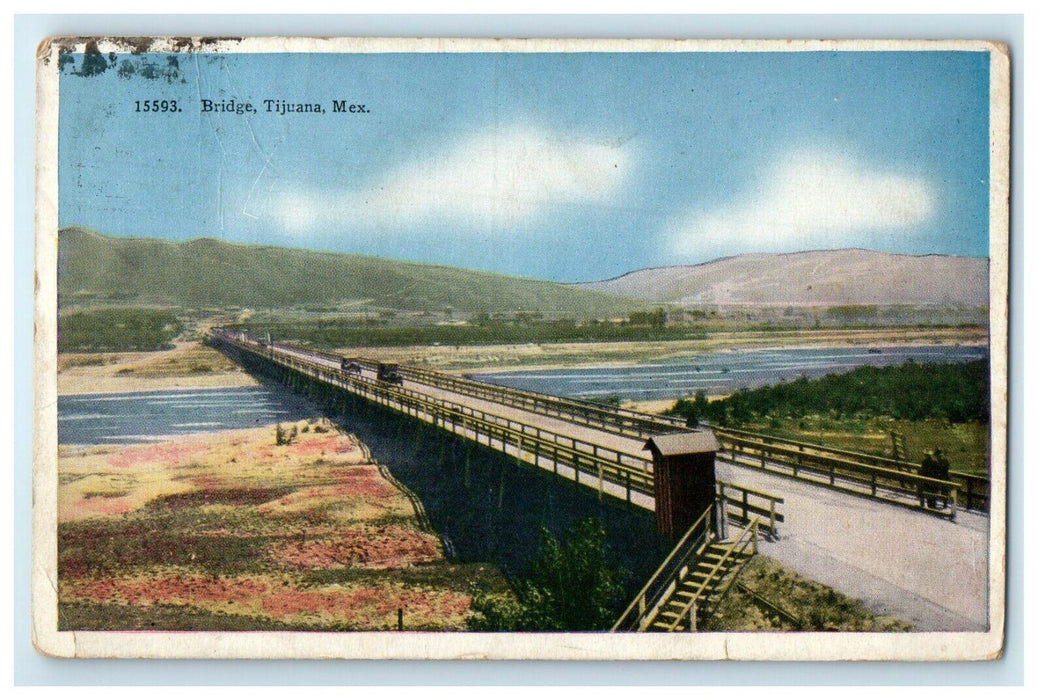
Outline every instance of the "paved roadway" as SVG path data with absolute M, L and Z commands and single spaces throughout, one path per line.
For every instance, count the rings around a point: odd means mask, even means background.
M 949 631 L 984 631 L 987 624 L 988 566 L 988 516 L 960 510 L 954 521 L 872 499 L 859 497 L 750 468 L 719 462 L 716 469 L 718 478 L 777 494 L 786 499 L 780 510 L 786 515 L 779 542 L 759 542 L 759 551 L 808 577 L 864 602 L 872 610 L 904 619 L 922 630 Z
M 988 516 L 960 511 L 955 521 L 732 464 L 718 462 L 717 479 L 783 496 L 785 521 L 778 542 L 759 542 L 759 551 L 804 575 L 860 600 L 876 612 L 894 615 L 924 630 L 951 631 L 980 631 L 986 629 L 988 582 Z M 497 415 L 648 459 L 650 453 L 642 451 L 643 440 L 613 433 L 407 380 L 403 387 Z M 652 509 L 652 498 L 635 498 L 637 504 Z M 337 369 L 338 363 L 307 356 Z M 373 378 L 373 371 L 363 370 L 366 377 Z M 594 479 L 581 479 L 592 485 Z

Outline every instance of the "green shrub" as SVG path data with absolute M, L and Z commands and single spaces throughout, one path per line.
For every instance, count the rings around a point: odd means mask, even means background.
M 541 528 L 539 550 L 532 564 L 530 577 L 516 584 L 516 600 L 479 592 L 473 596 L 472 608 L 475 614 L 470 618 L 469 627 L 474 630 L 545 631 L 585 631 L 608 630 L 615 622 L 624 592 L 622 585 L 623 573 L 619 568 L 611 566 L 605 560 L 606 531 L 599 520 L 587 519 L 577 523 L 567 534 L 563 545 L 546 528 Z

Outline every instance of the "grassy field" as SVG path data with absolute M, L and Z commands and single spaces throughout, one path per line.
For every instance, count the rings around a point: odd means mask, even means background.
M 103 308 L 65 313 L 59 316 L 58 352 L 92 352 L 147 351 L 171 348 L 174 340 L 183 330 L 183 323 L 173 311 L 165 309 L 143 308 Z
M 921 462 L 923 451 L 941 449 L 955 471 L 984 475 L 988 473 L 989 446 L 988 371 L 986 360 L 957 364 L 926 364 L 908 363 L 892 367 L 864 367 L 814 380 L 800 380 L 738 392 L 711 402 L 701 396 L 677 402 L 668 413 L 717 425 L 739 428 L 822 445 L 891 457 L 898 455 L 910 461 Z
M 987 461 L 989 452 L 989 425 L 982 423 L 950 423 L 943 419 L 897 420 L 888 417 L 840 419 L 818 416 L 770 421 L 755 421 L 744 424 L 745 429 L 816 444 L 886 456 L 892 456 L 892 433 L 896 433 L 905 443 L 908 461 L 920 462 L 925 450 L 941 449 L 951 464 L 951 470 L 982 475 L 988 475 Z
M 297 435 L 290 445 L 275 445 L 274 427 L 186 438 L 172 442 L 122 447 L 61 447 L 59 457 L 58 597 L 60 629 L 275 630 L 395 630 L 399 608 L 404 611 L 404 627 L 413 630 L 456 630 L 465 628 L 474 585 L 504 590 L 507 585 L 493 567 L 447 563 L 438 535 L 421 527 L 409 499 L 368 458 L 363 447 L 321 422 L 295 424 Z
M 836 631 L 895 632 L 910 631 L 912 627 L 909 623 L 890 616 L 877 615 L 868 610 L 858 601 L 851 599 L 824 585 L 802 578 L 792 571 L 759 554 L 752 559 L 738 577 L 737 582 L 720 606 L 717 614 L 707 626 L 707 631 Z

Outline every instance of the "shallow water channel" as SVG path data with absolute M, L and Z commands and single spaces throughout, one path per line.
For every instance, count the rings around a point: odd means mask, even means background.
M 774 349 L 742 349 L 709 353 L 663 361 L 622 366 L 471 373 L 470 377 L 484 382 L 541 393 L 580 398 L 613 396 L 633 400 L 650 400 L 688 397 L 699 391 L 709 395 L 723 395 L 745 388 L 752 388 L 794 380 L 803 376 L 812 379 L 832 373 L 841 373 L 862 366 L 893 366 L 909 361 L 921 363 L 956 363 L 984 359 L 987 355 L 986 346 L 929 346 Z
M 58 438 L 60 444 L 121 444 L 165 441 L 179 435 L 247 428 L 287 421 L 301 420 L 316 414 L 316 409 L 310 402 L 278 384 L 266 383 L 256 387 L 215 388 L 98 394 L 60 395 L 58 402 Z

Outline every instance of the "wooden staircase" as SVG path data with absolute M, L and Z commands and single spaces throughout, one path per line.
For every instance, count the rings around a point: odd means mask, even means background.
M 688 630 L 694 631 L 702 627 L 713 614 L 730 589 L 740 571 L 754 553 L 751 547 L 735 548 L 736 541 L 711 543 L 695 556 L 686 573 L 670 596 L 659 606 L 657 614 L 648 624 L 645 631 L 658 631 L 662 632 Z
M 654 632 L 695 631 L 702 628 L 715 612 L 743 567 L 757 551 L 759 518 L 751 518 L 737 537 L 730 540 L 717 540 L 711 521 L 713 506 L 694 524 L 613 627 L 612 631 Z

